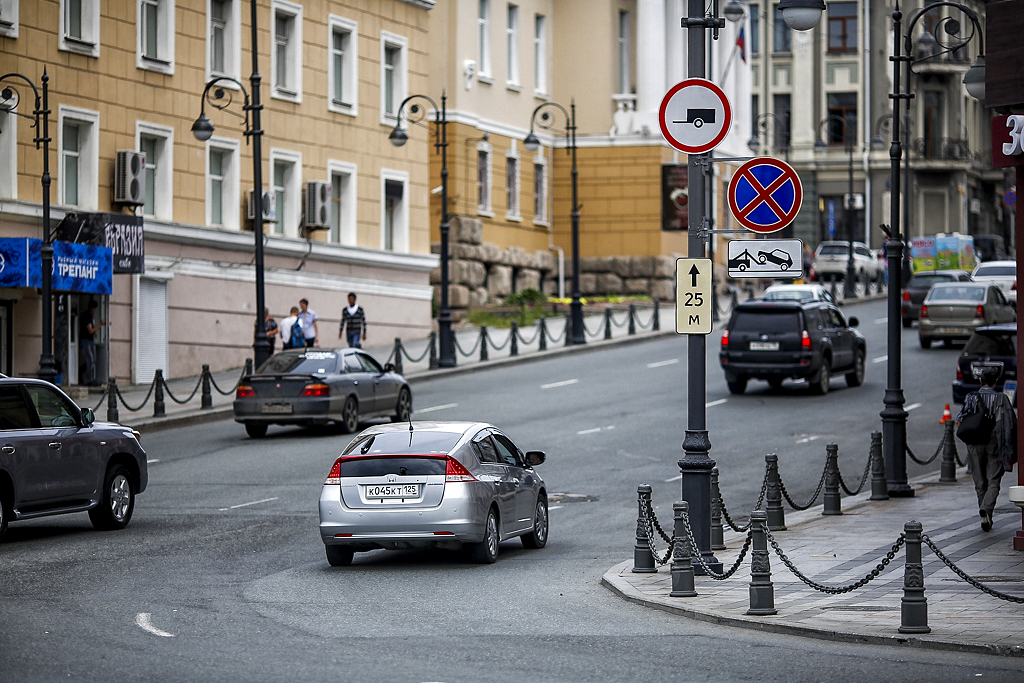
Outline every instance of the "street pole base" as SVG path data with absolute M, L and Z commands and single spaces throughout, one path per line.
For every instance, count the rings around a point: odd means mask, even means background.
M 439 368 L 452 368 L 457 366 L 455 359 L 449 359 L 439 358 L 437 364 Z
M 893 484 L 888 489 L 888 493 L 890 497 L 910 498 L 915 496 L 915 490 L 908 484 Z
M 704 564 L 708 566 L 714 573 L 723 573 L 724 569 L 723 563 L 714 556 L 713 552 L 709 551 L 702 551 L 701 556 L 704 560 Z M 699 562 L 694 562 L 693 565 L 694 574 L 700 576 L 705 576 L 707 573 Z
M 1024 530 L 1018 530 L 1015 535 L 1013 539 L 1013 549 L 1020 551 L 1024 551 Z

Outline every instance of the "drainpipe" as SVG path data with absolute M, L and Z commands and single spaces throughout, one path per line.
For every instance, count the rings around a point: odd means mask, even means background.
M 549 190 L 547 194 L 547 209 L 548 223 L 549 251 L 557 251 L 558 255 L 558 299 L 565 299 L 565 277 L 564 250 L 554 244 L 553 193 Z M 548 159 L 547 168 L 547 179 L 550 184 L 553 171 L 553 164 L 554 146 L 552 145 Z

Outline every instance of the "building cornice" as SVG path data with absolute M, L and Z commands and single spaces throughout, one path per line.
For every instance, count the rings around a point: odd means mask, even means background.
M 436 3 L 436 0 L 399 0 L 399 1 L 412 6 L 423 9 L 428 10 L 433 9 Z

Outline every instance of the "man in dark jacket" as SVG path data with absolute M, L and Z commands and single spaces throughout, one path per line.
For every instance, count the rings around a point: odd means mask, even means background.
M 981 390 L 967 394 L 962 408 L 956 419 L 957 426 L 967 416 L 983 410 L 996 421 L 988 442 L 984 444 L 967 446 L 979 507 L 982 530 L 988 532 L 992 527 L 992 515 L 1000 488 L 1001 479 L 1005 470 L 1011 468 L 1016 459 L 1016 416 L 1008 396 L 994 390 L 1003 369 L 998 366 L 985 366 L 980 376 Z
M 366 336 L 366 324 L 365 313 L 362 307 L 356 305 L 356 293 L 348 293 L 348 306 L 342 310 L 341 322 L 339 333 L 339 339 L 346 335 L 349 347 L 357 348 L 361 348 L 361 342 L 365 340 Z

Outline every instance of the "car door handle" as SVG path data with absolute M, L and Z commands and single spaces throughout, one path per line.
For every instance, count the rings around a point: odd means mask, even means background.
M 11 454 L 15 452 L 15 447 L 8 445 L 6 445 L 1 448 L 0 449 L 3 453 Z
M 48 444 L 49 448 L 54 449 L 60 449 L 63 445 L 59 442 L 52 442 Z
M 353 383 L 354 386 L 356 386 L 360 383 L 359 382 L 358 380 L 354 380 Z

